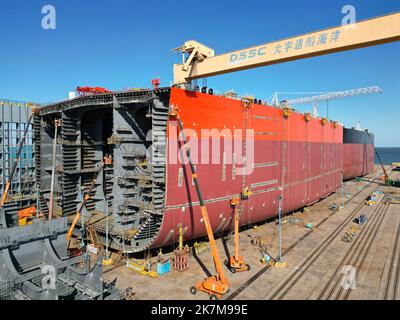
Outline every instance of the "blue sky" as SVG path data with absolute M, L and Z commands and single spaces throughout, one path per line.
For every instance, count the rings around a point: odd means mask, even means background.
M 343 17 L 341 10 L 344 5 L 351 4 L 356 8 L 357 20 L 373 17 L 400 10 L 400 0 L 342 0 L 266 1 L 165 1 L 48 0 L 44 1 L 26 0 L 0 0 L 0 97 L 25 101 L 48 102 L 65 98 L 68 92 L 80 85 L 101 86 L 114 90 L 136 87 L 149 87 L 152 78 L 160 76 L 162 84 L 168 86 L 172 78 L 172 65 L 180 61 L 180 56 L 169 51 L 187 40 L 194 39 L 214 48 L 217 54 L 338 25 Z M 268 98 L 276 91 L 292 92 L 335 91 L 377 85 L 384 89 L 384 94 L 348 98 L 330 101 L 330 118 L 338 120 L 348 126 L 354 126 L 358 119 L 363 128 L 368 128 L 375 133 L 377 146 L 400 146 L 400 43 L 393 43 L 286 63 L 209 78 L 207 82 L 208 86 L 221 91 L 232 89 L 241 94 L 251 94 L 258 98 Z M 47 4 L 54 5 L 57 11 L 57 30 L 44 31 L 41 27 L 41 8 Z M 298 106 L 299 110 L 311 109 L 307 106 Z M 325 108 L 322 103 L 319 109 L 323 115 Z

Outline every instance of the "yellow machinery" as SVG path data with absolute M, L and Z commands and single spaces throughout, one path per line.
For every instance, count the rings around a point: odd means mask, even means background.
M 18 225 L 21 226 L 29 224 L 32 224 L 33 220 L 37 213 L 36 207 L 34 206 L 30 206 L 32 207 L 25 208 L 18 211 L 17 210 L 18 220 Z
M 223 271 L 222 264 L 218 252 L 209 218 L 201 190 L 197 174 L 196 169 L 191 159 L 190 153 L 190 149 L 187 144 L 186 136 L 185 136 L 182 122 L 179 116 L 179 110 L 175 109 L 170 112 L 170 117 L 176 119 L 186 147 L 186 153 L 190 167 L 193 181 L 195 186 L 200 205 L 200 208 L 203 220 L 207 233 L 216 270 L 216 274 L 209 277 L 203 280 L 196 282 L 196 284 L 190 288 L 190 292 L 195 295 L 198 291 L 202 291 L 208 293 L 211 300 L 215 300 L 222 297 L 222 295 L 228 292 L 230 284 Z
M 198 242 L 196 241 L 193 246 L 194 252 L 195 250 L 196 255 L 200 255 L 204 253 L 209 250 L 208 244 L 205 242 Z
M 231 206 L 233 207 L 234 213 L 234 242 L 235 250 L 234 255 L 230 257 L 229 264 L 229 268 L 232 273 L 251 270 L 250 269 L 250 265 L 244 263 L 244 260 L 242 256 L 239 256 L 239 212 L 238 207 L 240 203 L 240 199 L 238 198 L 233 198 L 231 201 Z
M 91 193 L 96 183 L 98 177 L 104 165 L 104 161 L 103 163 L 102 161 L 100 166 L 96 172 L 91 184 L 87 192 L 84 196 L 82 201 L 80 204 L 75 217 L 68 231 L 66 236 L 67 240 L 70 240 L 72 236 L 73 231 L 78 221 L 81 216 L 82 212 L 83 209 L 90 197 L 90 193 Z
M 182 46 L 173 50 L 182 52 L 183 64 L 174 64 L 174 85 L 185 85 L 196 79 L 264 66 L 302 59 L 332 53 L 386 43 L 400 40 L 400 13 L 394 13 L 379 17 L 365 20 L 353 24 L 336 27 L 293 37 L 219 55 L 215 55 L 214 50 L 202 44 L 192 40 L 188 41 Z
M 113 264 L 114 263 L 113 259 L 109 258 L 107 259 L 103 259 L 103 266 L 108 266 Z
M 157 277 L 157 273 L 153 271 L 150 271 L 146 264 L 139 261 L 135 259 L 129 259 L 131 260 L 127 260 L 127 268 L 136 272 L 142 275 L 147 275 L 151 277 L 155 278 Z

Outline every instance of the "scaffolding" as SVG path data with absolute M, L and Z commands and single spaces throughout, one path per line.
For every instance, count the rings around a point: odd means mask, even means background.
M 2 193 L 17 155 L 18 145 L 23 137 L 24 132 L 27 125 L 30 112 L 30 104 L 23 102 L 6 100 L 0 99 L 0 142 L 1 146 L 0 153 L 0 188 Z M 22 206 L 29 204 L 35 199 L 34 160 L 34 154 L 32 136 L 32 125 L 30 124 L 28 130 L 26 140 L 21 153 L 20 160 L 10 187 L 9 199 L 18 203 Z

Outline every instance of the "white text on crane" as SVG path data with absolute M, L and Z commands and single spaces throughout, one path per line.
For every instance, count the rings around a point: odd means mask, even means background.
M 255 49 L 245 50 L 238 53 L 234 53 L 230 55 L 230 59 L 229 63 L 231 64 L 238 63 L 244 61 L 260 56 L 262 56 L 266 54 L 266 46 L 265 46 L 257 49 Z

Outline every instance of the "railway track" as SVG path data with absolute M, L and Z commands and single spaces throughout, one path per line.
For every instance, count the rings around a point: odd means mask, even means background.
M 335 230 L 338 230 L 336 234 L 332 238 L 336 237 L 337 234 L 341 231 L 339 226 L 343 226 L 349 222 L 360 212 L 364 205 L 364 201 L 370 193 L 379 189 L 381 185 L 371 190 L 371 184 L 366 184 L 363 188 L 359 190 L 343 203 L 347 204 L 354 200 L 358 201 L 357 197 L 363 202 L 355 208 Z M 237 296 L 243 291 L 265 272 L 269 269 L 269 266 L 266 266 L 259 271 L 247 281 L 243 284 L 236 290 L 224 299 L 229 300 L 233 299 Z M 283 255 L 287 254 L 297 246 L 301 242 L 311 234 L 314 232 L 309 230 L 308 232 L 291 244 L 287 249 L 283 251 Z M 125 264 L 120 262 L 103 272 L 106 274 L 124 265 Z M 320 221 L 315 227 L 318 228 L 326 222 L 333 215 L 329 215 Z M 362 199 L 360 196 L 361 193 Z M 322 251 L 325 249 L 321 249 Z
M 236 290 L 227 297 L 226 300 L 231 300 L 235 298 L 262 275 L 271 268 L 269 264 L 259 271 L 242 285 Z M 285 250 L 282 252 L 282 256 L 284 256 L 292 250 L 300 243 L 308 237 L 314 231 L 309 231 L 298 239 Z M 345 221 L 341 224 L 342 226 L 346 224 L 353 219 L 356 215 L 362 208 L 364 205 L 364 200 L 357 208 L 353 210 L 349 217 L 347 217 Z M 357 192 L 349 199 L 344 202 L 345 205 L 352 201 L 356 198 L 367 189 L 371 185 L 367 184 L 362 189 Z M 324 224 L 331 216 L 326 217 L 318 223 L 315 227 L 318 228 Z M 379 190 L 380 186 L 374 189 L 373 191 Z M 367 195 L 365 195 L 362 200 L 366 199 Z M 381 175 L 381 173 L 378 175 L 377 176 Z M 367 193 L 370 194 L 370 192 Z
M 359 235 L 355 239 L 352 245 L 341 260 L 331 278 L 327 283 L 317 298 L 319 300 L 327 300 L 331 299 L 336 300 L 347 300 L 353 290 L 351 287 L 346 289 L 342 284 L 343 279 L 343 275 L 341 271 L 342 267 L 347 265 L 355 267 L 355 272 L 354 276 L 357 280 L 357 276 L 362 268 L 377 234 L 381 226 L 385 216 L 388 210 L 389 206 L 385 205 L 383 199 L 378 205 L 372 216 L 367 223 L 367 225 L 361 230 Z
M 282 254 L 283 256 L 288 253 L 294 248 L 310 234 L 313 232 L 311 230 L 297 240 L 285 250 L 284 250 Z M 103 274 L 106 274 L 119 268 L 125 265 L 126 264 L 124 259 L 121 259 L 120 261 L 116 263 L 111 267 L 103 271 Z M 369 186 L 365 186 L 365 187 L 357 192 L 354 196 L 346 201 L 345 200 L 345 204 L 349 203 L 351 201 L 355 198 L 367 188 Z M 330 218 L 332 216 L 327 216 L 329 217 L 326 217 L 318 223 L 315 227 L 318 228 Z M 234 298 L 235 297 L 228 297 L 227 300 Z M 264 271 L 266 271 L 268 267 L 267 265 L 266 270 Z
M 399 246 L 400 238 L 400 222 L 397 226 L 397 231 L 395 237 L 395 243 L 393 247 L 393 250 L 390 263 L 390 267 L 388 276 L 385 288 L 384 300 L 396 300 L 398 292 L 398 287 L 400 279 L 400 250 Z M 393 284 L 393 288 L 391 288 L 391 284 Z
M 302 277 L 305 273 L 314 263 L 326 249 L 337 237 L 343 230 L 356 216 L 361 210 L 364 206 L 364 202 L 362 202 L 340 223 L 336 226 L 334 230 L 330 232 L 328 236 L 321 242 L 321 245 L 315 248 L 308 257 L 304 264 L 297 269 L 270 295 L 269 294 L 269 299 L 283 299 Z M 379 189 L 378 186 L 375 191 Z

